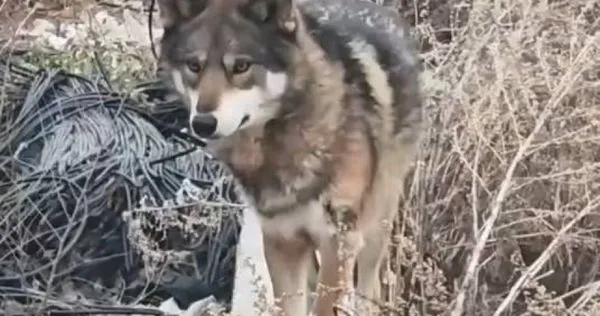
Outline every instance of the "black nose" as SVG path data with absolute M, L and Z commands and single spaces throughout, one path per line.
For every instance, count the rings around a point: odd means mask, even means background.
M 194 117 L 191 124 L 193 130 L 198 136 L 203 137 L 209 137 L 213 135 L 216 130 L 217 125 L 217 121 L 215 117 L 211 114 L 199 114 Z

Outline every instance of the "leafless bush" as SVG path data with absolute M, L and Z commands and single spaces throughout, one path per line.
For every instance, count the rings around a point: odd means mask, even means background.
M 445 12 L 450 19 L 446 26 L 449 30 L 446 37 L 437 38 L 435 17 L 414 9 L 425 18 L 416 25 L 416 34 L 429 47 L 423 47 L 424 72 L 423 81 L 430 127 L 425 136 L 421 156 L 415 168 L 402 222 L 395 237 L 401 252 L 389 263 L 396 276 L 395 286 L 386 285 L 386 289 L 397 288 L 391 299 L 409 315 L 437 315 L 452 311 L 451 315 L 499 315 L 504 312 L 532 315 L 585 315 L 597 305 L 599 255 L 600 199 L 600 39 L 599 26 L 600 6 L 597 1 L 561 1 L 473 0 L 452 8 L 453 13 L 468 8 L 468 15 Z M 415 257 L 408 258 L 405 251 L 412 248 Z M 428 277 L 422 278 L 423 270 L 429 270 Z

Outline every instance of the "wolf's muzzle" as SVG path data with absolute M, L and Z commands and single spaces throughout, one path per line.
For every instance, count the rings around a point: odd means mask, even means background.
M 216 130 L 217 126 L 217 120 L 214 115 L 210 114 L 198 114 L 192 119 L 191 126 L 194 132 L 200 137 L 207 138 L 213 136 Z

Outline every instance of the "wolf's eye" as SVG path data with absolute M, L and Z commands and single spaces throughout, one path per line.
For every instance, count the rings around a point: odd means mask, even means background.
M 236 74 L 241 74 L 245 72 L 249 69 L 251 65 L 250 61 L 246 60 L 236 60 L 233 67 L 233 73 Z
M 197 73 L 201 71 L 201 65 L 199 61 L 195 59 L 191 59 L 187 61 L 186 60 L 186 65 L 191 72 L 193 73 Z

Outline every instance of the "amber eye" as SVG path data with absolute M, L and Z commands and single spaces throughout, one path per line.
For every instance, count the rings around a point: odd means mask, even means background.
M 249 70 L 250 66 L 251 66 L 251 62 L 247 60 L 243 59 L 238 59 L 240 60 L 236 60 L 233 67 L 233 73 L 236 74 L 240 74 L 244 73 Z
M 187 61 L 186 60 L 186 65 L 191 72 L 194 73 L 198 73 L 201 71 L 202 67 L 199 61 L 195 59 L 191 59 Z

